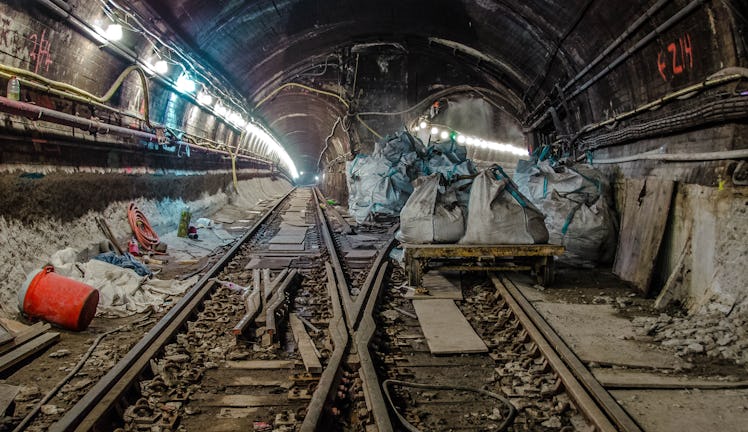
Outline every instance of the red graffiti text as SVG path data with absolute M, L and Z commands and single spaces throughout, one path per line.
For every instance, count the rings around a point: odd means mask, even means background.
M 685 71 L 693 69 L 694 65 L 694 55 L 690 35 L 687 33 L 676 40 L 668 44 L 665 50 L 661 50 L 658 54 L 657 61 L 657 65 L 658 71 L 663 80 L 667 81 L 675 76 L 683 74 Z
M 53 63 L 50 50 L 50 42 L 46 37 L 46 30 L 43 30 L 41 35 L 33 34 L 28 38 L 33 42 L 33 48 L 30 54 L 30 59 L 35 73 L 38 73 L 43 66 L 45 72 L 49 72 L 49 65 Z

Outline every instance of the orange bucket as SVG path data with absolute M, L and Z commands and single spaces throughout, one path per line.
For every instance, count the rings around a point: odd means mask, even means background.
M 99 292 L 94 288 L 81 282 L 56 274 L 53 266 L 47 266 L 35 275 L 31 274 L 19 292 L 19 304 L 23 312 L 31 318 L 39 318 L 71 330 L 80 331 L 86 329 L 94 317 L 99 299 Z

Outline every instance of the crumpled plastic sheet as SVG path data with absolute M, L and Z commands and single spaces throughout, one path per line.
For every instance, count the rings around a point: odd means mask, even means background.
M 94 259 L 84 263 L 76 262 L 77 253 L 72 247 L 59 251 L 51 257 L 50 261 L 58 274 L 86 283 L 99 291 L 100 295 L 97 316 L 116 317 L 125 317 L 144 312 L 150 309 L 157 311 L 161 310 L 172 298 L 181 296 L 200 279 L 197 275 L 183 281 L 154 279 L 147 276 L 141 276 L 131 269 L 124 268 L 102 261 Z

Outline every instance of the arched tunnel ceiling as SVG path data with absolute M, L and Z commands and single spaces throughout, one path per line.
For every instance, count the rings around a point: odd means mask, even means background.
M 336 64 L 341 55 L 352 56 L 351 48 L 358 44 L 392 44 L 387 52 L 404 51 L 409 60 L 401 77 L 408 80 L 402 101 L 390 108 L 402 109 L 441 89 L 459 85 L 479 86 L 500 93 L 508 111 L 521 121 L 560 81 L 566 81 L 582 68 L 652 3 L 644 0 L 608 2 L 588 0 L 392 0 L 366 1 L 327 0 L 141 0 L 135 7 L 147 9 L 173 31 L 175 37 L 198 53 L 205 62 L 224 73 L 253 105 L 280 85 L 310 71 L 319 72 L 323 63 L 340 70 L 315 77 L 313 81 L 320 88 L 340 88 L 350 83 L 350 71 Z M 302 170 L 311 169 L 336 118 L 345 108 L 323 97 L 310 98 L 307 94 L 298 92 L 288 95 L 281 94 L 263 106 L 258 112 L 279 136 Z M 366 82 L 363 69 L 358 82 Z

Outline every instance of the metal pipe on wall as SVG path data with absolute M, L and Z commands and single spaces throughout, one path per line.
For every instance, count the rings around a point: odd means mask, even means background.
M 13 100 L 0 96 L 0 111 L 10 114 L 22 116 L 34 121 L 44 121 L 71 127 L 94 133 L 110 134 L 119 136 L 135 138 L 155 143 L 159 143 L 159 137 L 155 134 L 125 127 L 112 125 L 89 119 L 42 107 L 37 105 Z M 219 154 L 225 156 L 230 156 L 229 152 L 205 147 L 197 147 L 202 151 Z M 243 159 L 266 165 L 269 162 L 244 155 L 238 155 Z M 189 146 L 193 144 L 182 141 L 173 141 L 171 145 Z
M 598 74 L 591 78 L 579 87 L 570 95 L 565 97 L 567 100 L 575 97 L 612 71 L 617 66 L 643 47 L 652 40 L 684 18 L 687 15 L 703 4 L 707 0 L 694 0 L 667 20 L 641 39 L 632 47 L 628 49 L 621 55 L 606 66 Z M 539 127 L 546 119 L 550 114 L 550 108 L 529 127 L 529 131 L 533 131 Z M 581 72 L 572 81 L 563 88 L 566 89 L 582 76 Z M 611 51 L 621 44 L 614 41 L 613 47 Z M 599 56 L 593 61 L 599 63 L 603 56 Z M 649 9 L 640 20 L 649 16 Z M 586 74 L 592 67 L 583 69 Z M 641 25 L 638 20 L 631 25 Z M 558 104 L 553 108 L 558 109 L 562 104 Z M 622 43 L 624 38 L 619 37 Z M 628 36 L 625 31 L 623 35 Z

